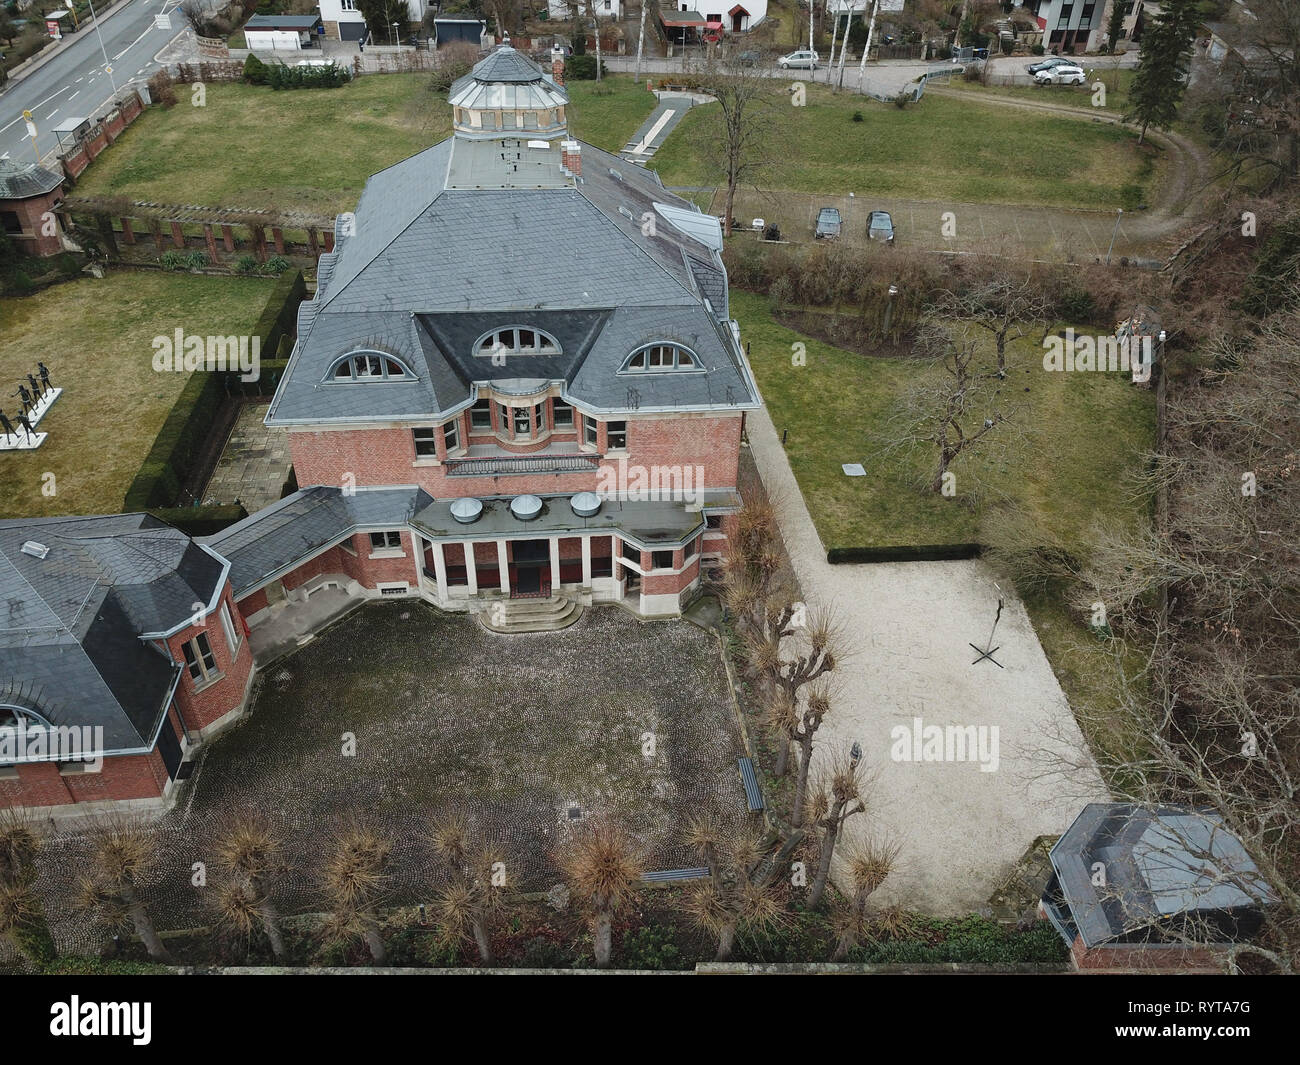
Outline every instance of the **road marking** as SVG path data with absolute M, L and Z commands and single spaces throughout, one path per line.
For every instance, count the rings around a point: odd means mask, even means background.
M 78 91 L 73 93 L 69 98 L 69 102 L 77 96 L 81 94 L 79 89 Z
M 152 25 L 147 28 L 133 41 L 120 52 L 113 56 L 114 61 L 118 59 L 142 40 L 154 28 Z
M 46 97 L 45 99 L 31 106 L 28 110 L 34 111 L 60 94 L 69 90 L 70 86 L 65 86 Z M 0 129 L 0 133 L 23 120 L 21 115 Z

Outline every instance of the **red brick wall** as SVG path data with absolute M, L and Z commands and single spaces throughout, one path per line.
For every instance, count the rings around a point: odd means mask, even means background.
M 0 808 L 57 806 L 80 802 L 155 798 L 163 794 L 168 777 L 161 755 L 156 749 L 147 754 L 106 757 L 99 772 L 62 775 L 55 763 L 34 763 L 17 766 L 19 778 L 0 780 Z
M 353 537 L 351 543 L 357 553 L 355 558 L 343 553 L 345 571 L 366 588 L 374 589 L 379 583 L 404 582 L 415 585 L 417 564 L 423 563 L 414 555 L 413 534 L 403 531 L 401 540 L 404 557 L 385 558 L 370 558 L 372 551 L 368 533 L 359 533 Z
M 16 234 L 12 237 L 22 250 L 28 254 L 40 257 L 52 256 L 63 250 L 58 234 L 48 235 L 43 233 L 44 223 L 43 215 L 52 209 L 61 198 L 62 190 L 59 186 L 45 195 L 18 200 L 0 200 L 0 211 L 11 211 L 17 214 L 22 230 L 21 234 Z
M 352 575 L 347 568 L 350 557 L 337 546 L 336 546 L 305 562 L 302 566 L 285 574 L 281 579 L 285 590 L 296 589 L 325 573 L 343 573 Z
M 247 618 L 269 606 L 265 589 L 259 589 L 246 596 L 238 602 L 240 613 Z
M 1095 972 L 1118 971 L 1222 973 L 1225 969 L 1222 954 L 1213 948 L 1179 947 L 1148 944 L 1105 946 L 1087 948 L 1080 937 L 1076 937 L 1070 952 L 1073 963 L 1081 971 Z
M 190 729 L 203 729 L 238 707 L 242 700 L 253 665 L 253 661 L 248 639 L 242 638 L 236 654 L 232 656 L 219 615 L 219 607 L 208 614 L 200 625 L 187 627 L 168 639 L 167 646 L 175 662 L 184 663 L 183 644 L 192 639 L 200 632 L 205 632 L 222 677 L 197 691 L 187 669 L 183 669 L 175 698 Z M 221 600 L 235 610 L 228 585 Z M 234 623 L 239 624 L 237 614 Z

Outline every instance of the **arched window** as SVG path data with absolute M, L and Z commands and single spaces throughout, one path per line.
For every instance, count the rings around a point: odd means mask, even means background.
M 698 357 L 692 351 L 678 344 L 666 343 L 658 343 L 645 346 L 633 352 L 626 361 L 621 372 L 645 373 L 702 370 Z
M 359 351 L 345 356 L 333 365 L 327 379 L 334 381 L 411 380 L 415 376 L 405 365 L 393 356 L 386 353 L 371 351 Z
M 559 343 L 552 335 L 536 328 L 523 326 L 513 326 L 492 331 L 479 338 L 474 347 L 474 353 L 481 357 L 516 355 L 548 355 L 559 354 L 561 350 Z

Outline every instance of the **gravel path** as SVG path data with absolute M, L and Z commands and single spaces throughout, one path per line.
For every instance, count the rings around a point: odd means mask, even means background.
M 845 825 L 849 841 L 883 830 L 904 844 L 897 868 L 880 893 L 881 900 L 940 915 L 958 915 L 981 909 L 1037 835 L 1062 833 L 1084 802 L 1109 798 L 1096 770 L 1066 776 L 1060 754 L 1084 749 L 1084 741 L 1021 602 L 1009 595 L 994 639 L 1001 668 L 987 661 L 975 665 L 971 642 L 985 647 L 999 597 L 991 571 L 978 561 L 831 566 L 766 410 L 750 415 L 747 436 L 758 470 L 778 509 L 783 538 L 802 588 L 810 600 L 833 604 L 849 652 L 835 672 L 839 698 L 823 726 L 813 760 L 813 774 L 827 756 L 861 742 L 867 767 L 876 775 L 867 811 Z M 987 771 L 976 761 L 894 761 L 894 727 L 910 729 L 918 716 L 925 725 L 997 728 L 997 770 Z

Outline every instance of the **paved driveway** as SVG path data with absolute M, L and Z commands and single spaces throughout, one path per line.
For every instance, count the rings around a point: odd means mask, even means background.
M 958 915 L 981 909 L 1037 835 L 1062 833 L 1085 802 L 1109 798 L 1096 770 L 1064 776 L 1059 755 L 1083 750 L 1085 744 L 1021 602 L 1009 597 L 996 633 L 997 661 L 974 664 L 971 642 L 985 647 L 998 602 L 991 571 L 979 561 L 830 566 L 768 414 L 762 409 L 749 419 L 749 442 L 763 480 L 777 505 L 783 537 L 806 598 L 834 605 L 851 655 L 835 670 L 839 696 L 821 731 L 813 760 L 814 774 L 826 758 L 860 741 L 867 766 L 877 775 L 868 812 L 847 822 L 848 841 L 882 830 L 903 842 L 897 870 L 880 892 L 881 900 L 940 915 Z M 918 717 L 922 726 L 997 728 L 996 769 L 986 772 L 978 761 L 895 761 L 896 726 L 911 732 Z M 991 730 L 985 754 L 993 754 Z

